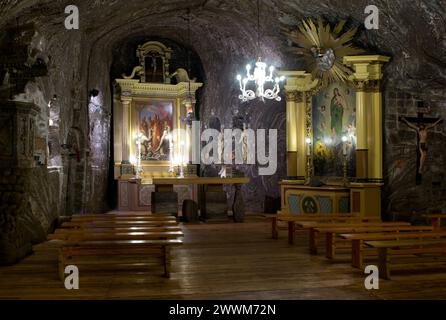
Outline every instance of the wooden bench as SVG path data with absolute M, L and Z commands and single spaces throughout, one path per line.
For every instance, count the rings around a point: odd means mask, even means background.
M 131 231 L 129 232 L 104 232 L 100 233 L 86 232 L 70 232 L 53 234 L 48 236 L 49 239 L 54 240 L 75 240 L 80 241 L 109 240 L 137 240 L 160 239 L 174 239 L 185 236 L 182 231 L 163 231 L 149 232 Z
M 179 222 L 172 220 L 150 220 L 152 221 L 144 220 L 102 220 L 98 221 L 69 221 L 62 223 L 61 228 L 74 228 L 97 227 L 105 228 L 128 227 L 134 227 L 141 226 L 145 227 L 154 226 L 152 227 L 159 226 L 177 226 Z
M 262 215 L 267 219 L 270 219 L 272 228 L 271 227 L 272 239 L 278 239 L 278 222 L 283 221 L 288 223 L 288 233 L 295 232 L 295 227 L 294 222 L 303 221 L 325 222 L 342 221 L 361 221 L 363 218 L 349 214 L 342 214 L 334 213 L 329 215 L 327 214 L 301 214 L 297 215 L 289 214 L 285 214 L 266 214 Z
M 366 253 L 365 251 L 366 247 L 363 242 L 368 241 L 391 240 L 410 239 L 439 238 L 446 237 L 446 231 L 440 232 L 420 231 L 418 232 L 395 232 L 373 233 L 365 233 L 343 234 L 339 234 L 339 238 L 345 239 L 351 241 L 352 262 L 352 266 L 356 268 L 363 268 L 363 263 Z
M 378 265 L 380 278 L 381 277 L 385 279 L 390 279 L 390 256 L 396 253 L 400 250 L 404 250 L 404 254 L 421 254 L 425 253 L 436 254 L 446 254 L 446 239 L 418 239 L 416 240 L 412 239 L 410 240 L 402 240 L 380 241 L 366 241 L 365 244 L 370 247 L 378 250 Z
M 441 220 L 445 218 L 446 218 L 446 214 L 426 214 L 425 217 L 431 220 L 432 226 L 433 226 L 435 230 L 437 230 L 441 229 Z
M 388 232 L 393 233 L 398 232 L 402 233 L 407 232 L 416 232 L 431 231 L 434 229 L 430 226 L 424 226 L 390 225 L 385 225 L 381 226 L 355 227 L 348 227 L 336 228 L 332 229 L 318 228 L 314 229 L 315 234 L 325 233 L 326 241 L 326 257 L 329 259 L 333 259 L 335 256 L 336 248 L 350 248 L 350 243 L 351 242 L 347 241 L 347 246 L 338 245 L 337 242 L 338 235 L 345 233 L 384 233 Z
M 134 221 L 176 221 L 176 217 L 172 216 L 165 215 L 161 216 L 153 216 L 149 215 L 137 216 L 126 216 L 112 215 L 108 215 L 102 214 L 104 215 L 76 215 L 71 217 L 70 221 L 121 221 L 125 220 Z
M 376 232 L 388 230 L 391 231 L 408 229 L 406 231 L 413 230 L 413 226 L 406 222 L 387 222 L 375 223 L 361 222 L 359 223 L 345 223 L 323 224 L 304 225 L 309 231 L 309 243 L 310 253 L 317 254 L 317 251 L 319 239 L 319 235 L 328 233 L 330 235 L 326 237 L 326 246 L 335 245 L 335 241 L 333 238 L 332 234 L 348 233 L 359 232 L 363 233 L 368 232 Z M 422 227 L 423 230 L 432 230 L 432 227 Z M 414 228 L 418 230 L 418 227 Z
M 72 233 L 102 233 L 117 232 L 115 233 L 124 232 L 150 232 L 171 231 L 180 231 L 182 230 L 180 226 L 145 226 L 147 227 L 141 226 L 133 227 L 129 226 L 125 227 L 113 227 L 107 228 L 86 226 L 82 226 L 79 228 L 59 228 L 55 230 L 53 234 L 48 235 L 48 237 L 55 236 L 59 234 Z
M 170 277 L 170 272 L 171 260 L 170 251 L 171 247 L 181 245 L 183 242 L 179 239 L 160 239 L 156 240 L 125 240 L 103 241 L 66 241 L 59 250 L 59 264 L 58 268 L 59 272 L 59 276 L 62 281 L 65 277 L 64 271 L 66 265 L 72 264 L 74 261 L 74 257 L 83 256 L 105 256 L 114 255 L 143 255 L 147 254 L 160 256 L 162 259 L 164 267 L 164 274 L 166 277 Z

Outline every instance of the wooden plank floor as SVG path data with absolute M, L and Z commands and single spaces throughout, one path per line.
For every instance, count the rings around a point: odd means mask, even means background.
M 138 262 L 145 264 L 143 268 L 133 269 L 104 267 L 105 258 L 96 259 L 96 265 L 85 267 L 80 266 L 80 290 L 66 290 L 57 276 L 57 245 L 52 241 L 35 246 L 35 253 L 18 264 L 10 267 L 0 267 L 0 299 L 18 299 L 401 299 L 405 298 L 418 299 L 446 299 L 446 269 L 427 272 L 409 272 L 395 273 L 392 281 L 380 280 L 380 290 L 369 291 L 364 288 L 364 276 L 361 271 L 351 268 L 348 260 L 349 254 L 341 255 L 339 260 L 332 262 L 325 260 L 323 253 L 313 257 L 308 254 L 306 234 L 297 235 L 297 244 L 293 246 L 287 245 L 286 232 L 282 231 L 279 240 L 270 239 L 270 224 L 263 222 L 252 221 L 243 223 L 195 224 L 184 225 L 185 243 L 182 247 L 173 250 L 173 264 L 171 280 L 160 277 L 163 271 L 160 263 L 151 263 L 149 257 L 139 257 Z M 108 263 L 123 263 L 132 262 L 129 257 L 121 257 Z

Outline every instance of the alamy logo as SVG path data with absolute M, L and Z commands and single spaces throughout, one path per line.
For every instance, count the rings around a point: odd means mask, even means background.
M 69 265 L 65 267 L 64 274 L 68 274 L 65 279 L 64 284 L 66 289 L 69 290 L 78 290 L 79 288 L 79 271 L 77 266 L 73 265 Z
M 77 6 L 73 5 L 68 5 L 65 9 L 65 13 L 69 15 L 65 18 L 64 24 L 66 29 L 69 30 L 74 30 L 72 29 L 78 30 L 79 28 L 79 10 Z
M 200 135 L 200 121 L 192 121 L 192 132 L 182 129 L 176 129 L 182 131 L 179 136 L 189 135 L 193 135 L 187 139 L 191 141 L 192 159 L 186 159 L 186 163 L 190 160 L 194 164 L 202 164 L 209 165 L 214 164 L 221 165 L 244 164 L 253 165 L 257 164 L 259 167 L 259 175 L 272 175 L 276 173 L 277 167 L 277 129 L 260 129 L 254 130 L 246 127 L 246 124 L 243 129 L 226 129 L 222 127 L 220 131 L 215 129 L 205 129 Z M 173 135 L 175 136 L 175 129 Z
M 367 265 L 365 269 L 364 273 L 369 275 L 365 278 L 364 283 L 364 285 L 367 290 L 371 290 L 373 289 L 378 290 L 379 288 L 379 270 L 377 266 L 373 265 Z
M 377 6 L 373 5 L 369 5 L 365 8 L 364 13 L 368 15 L 364 22 L 365 28 L 369 30 L 375 29 L 379 29 L 379 10 Z

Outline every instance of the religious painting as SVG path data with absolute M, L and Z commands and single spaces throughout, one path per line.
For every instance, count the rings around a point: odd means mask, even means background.
M 167 100 L 149 100 L 145 101 L 139 101 L 135 102 L 135 109 L 137 113 L 137 119 L 138 135 L 141 145 L 141 161 L 170 161 L 170 142 L 171 132 L 173 129 L 173 118 L 174 102 Z
M 348 169 L 348 175 L 352 177 L 355 173 L 356 126 L 355 90 L 346 84 L 340 83 L 332 83 L 317 95 L 313 97 L 313 106 L 312 115 L 313 119 L 314 149 L 314 170 L 316 176 L 343 176 L 344 153 L 347 157 Z

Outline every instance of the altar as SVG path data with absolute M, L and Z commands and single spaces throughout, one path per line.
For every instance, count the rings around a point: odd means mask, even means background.
M 281 209 L 282 213 L 299 214 L 308 213 L 331 214 L 349 213 L 360 216 L 381 217 L 381 188 L 383 184 L 382 119 L 382 104 L 381 81 L 383 77 L 382 66 L 389 61 L 389 57 L 378 55 L 347 55 L 342 57 L 337 57 L 342 65 L 344 74 L 336 80 L 312 77 L 314 70 L 304 71 L 281 71 L 287 80 L 285 87 L 286 94 L 287 140 L 287 178 L 281 181 Z
M 180 68 L 170 71 L 170 61 L 174 52 L 162 43 L 157 41 L 149 41 L 138 46 L 136 53 L 140 64 L 134 68 L 129 76 L 123 74 L 121 79 L 114 79 L 113 135 L 114 177 L 117 183 L 118 210 L 127 211 L 152 211 L 152 194 L 157 190 L 151 179 L 182 176 L 197 176 L 197 166 L 191 164 L 192 153 L 191 146 L 191 127 L 189 121 L 195 118 L 196 93 L 204 84 L 189 78 L 188 70 Z M 196 199 L 197 187 L 192 184 L 174 185 L 172 192 L 176 194 L 171 213 L 177 213 L 185 199 Z

